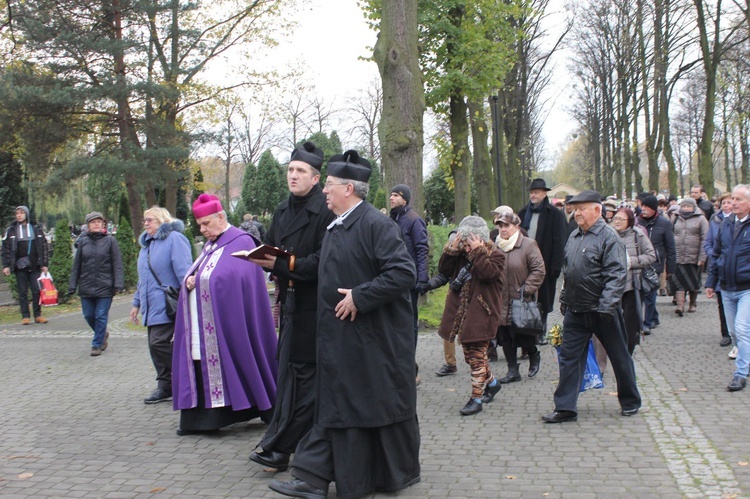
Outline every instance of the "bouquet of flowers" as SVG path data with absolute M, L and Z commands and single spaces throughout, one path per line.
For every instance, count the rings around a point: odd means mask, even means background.
M 551 329 L 547 332 L 546 338 L 553 347 L 559 347 L 562 345 L 563 333 L 563 325 L 558 323 L 553 325 Z

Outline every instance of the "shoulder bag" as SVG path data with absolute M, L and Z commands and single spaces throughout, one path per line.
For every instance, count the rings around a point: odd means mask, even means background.
M 535 295 L 532 301 L 524 301 L 524 289 L 525 285 L 522 285 L 520 291 L 520 298 L 511 300 L 511 331 L 515 334 L 519 334 L 533 336 L 540 334 L 544 331 L 544 326 L 540 309 Z
M 165 310 L 169 319 L 174 322 L 177 312 L 178 301 L 180 290 L 172 286 L 163 286 L 161 282 L 150 263 L 150 245 L 147 254 L 147 262 L 150 270 L 158 285 L 165 292 Z

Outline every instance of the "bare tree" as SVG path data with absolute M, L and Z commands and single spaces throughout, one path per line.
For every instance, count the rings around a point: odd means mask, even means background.
M 368 157 L 380 162 L 380 146 L 378 136 L 378 126 L 381 119 L 383 99 L 382 88 L 379 81 L 372 81 L 367 88 L 353 103 L 349 110 L 356 118 L 353 125 L 348 131 L 355 142 L 366 145 Z

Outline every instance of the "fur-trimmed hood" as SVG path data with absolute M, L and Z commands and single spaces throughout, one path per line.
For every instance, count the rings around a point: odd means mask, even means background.
M 156 234 L 153 237 L 153 239 L 162 240 L 166 239 L 171 232 L 175 231 L 180 233 L 184 233 L 185 224 L 180 220 L 174 220 L 174 221 L 161 224 L 157 230 Z M 144 231 L 139 238 L 139 243 L 141 247 L 146 248 L 146 238 L 149 237 L 147 232 Z

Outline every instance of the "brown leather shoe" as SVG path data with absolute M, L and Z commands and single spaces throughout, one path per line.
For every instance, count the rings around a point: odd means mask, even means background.
M 35 318 L 35 322 L 37 323 L 44 324 L 48 323 L 48 319 L 42 316 L 40 316 Z
M 22 318 L 22 320 L 21 324 L 24 325 L 30 325 L 30 318 Z

